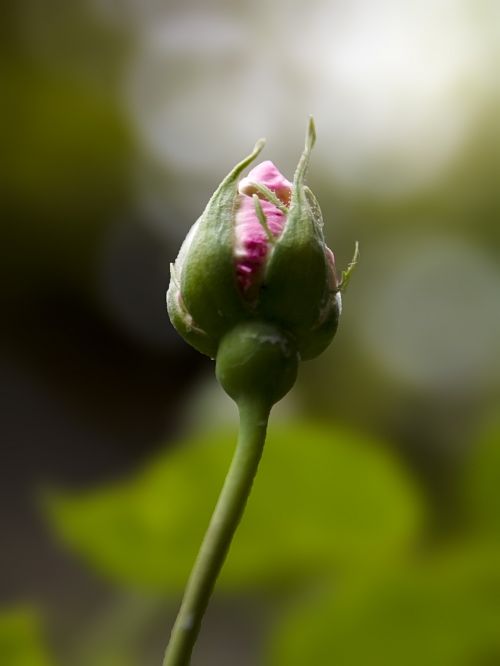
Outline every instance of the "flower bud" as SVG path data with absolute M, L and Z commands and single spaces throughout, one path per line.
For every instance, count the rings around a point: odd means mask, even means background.
M 293 182 L 289 182 L 270 161 L 258 165 L 245 178 L 238 180 L 242 172 L 257 156 L 264 146 L 263 139 L 257 143 L 252 153 L 233 169 L 218 187 L 201 216 L 189 232 L 171 269 L 171 280 L 167 296 L 168 311 L 175 328 L 191 345 L 215 359 L 221 340 L 242 322 L 262 322 L 280 330 L 302 359 L 313 358 L 327 347 L 336 331 L 341 308 L 340 283 L 337 279 L 333 254 L 325 244 L 321 212 L 315 197 L 304 182 L 315 137 L 315 128 L 311 118 L 308 129 L 305 148 L 296 170 Z

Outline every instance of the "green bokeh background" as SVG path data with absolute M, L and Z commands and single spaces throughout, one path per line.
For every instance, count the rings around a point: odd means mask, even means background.
M 500 663 L 500 237 L 499 8 L 494 0 L 405 3 L 382 0 L 253 3 L 108 0 L 22 0 L 0 9 L 1 146 L 0 343 L 1 432 L 0 665 L 5 666 L 152 666 L 159 664 L 182 589 L 229 460 L 236 430 L 235 409 L 216 384 L 212 363 L 186 346 L 171 327 L 164 306 L 170 260 L 220 180 L 262 134 L 268 138 L 265 154 L 290 178 L 301 150 L 307 116 L 313 113 L 319 130 L 308 182 L 321 204 L 329 244 L 342 270 L 359 240 L 362 257 L 344 299 L 344 312 L 335 342 L 320 359 L 302 364 L 296 388 L 276 409 L 255 491 L 206 619 L 192 666 L 396 665 L 485 666 Z

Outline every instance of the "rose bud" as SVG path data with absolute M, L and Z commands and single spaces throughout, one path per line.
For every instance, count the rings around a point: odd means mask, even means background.
M 315 197 L 304 182 L 315 137 L 314 122 L 310 119 L 305 147 L 292 182 L 288 181 L 270 161 L 261 162 L 245 178 L 238 180 L 242 172 L 257 156 L 265 145 L 262 139 L 257 143 L 253 152 L 232 170 L 216 190 L 202 215 L 189 232 L 171 269 L 171 280 L 167 296 L 168 311 L 175 328 L 196 349 L 215 359 L 222 337 L 244 322 L 262 322 L 273 327 L 285 336 L 301 359 L 313 358 L 326 348 L 335 334 L 341 310 L 340 288 L 346 283 L 356 258 L 338 281 L 333 254 L 325 244 L 321 211 Z
M 264 447 L 267 425 L 272 407 L 291 390 L 296 380 L 299 360 L 313 358 L 327 347 L 335 333 L 341 309 L 340 289 L 344 287 L 356 262 L 357 253 L 339 281 L 336 276 L 334 257 L 324 240 L 322 216 L 316 199 L 304 182 L 315 137 L 314 122 L 310 119 L 305 146 L 292 182 L 288 181 L 270 161 L 262 162 L 240 181 L 240 175 L 262 150 L 263 140 L 257 143 L 252 153 L 233 169 L 216 190 L 202 215 L 189 232 L 171 269 L 171 280 L 167 295 L 168 312 L 175 328 L 195 348 L 216 359 L 215 372 L 219 383 L 237 405 L 240 418 L 240 428 L 234 456 L 204 539 L 191 573 L 163 662 L 164 666 L 188 665 L 210 596 L 245 507 Z

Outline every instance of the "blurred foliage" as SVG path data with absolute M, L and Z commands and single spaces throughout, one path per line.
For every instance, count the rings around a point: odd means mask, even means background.
M 4 229 L 10 250 L 5 256 L 3 270 L 18 272 L 22 266 L 23 276 L 16 284 L 8 283 L 8 295 L 12 298 L 25 284 L 33 288 L 32 281 L 38 282 L 41 277 L 62 277 L 73 282 L 88 278 L 97 236 L 101 232 L 118 201 L 123 205 L 127 184 L 126 173 L 130 143 L 126 128 L 116 103 L 110 95 L 84 80 L 24 63 L 1 73 L 7 98 L 16 102 L 3 107 L 1 137 L 4 154 L 0 177 L 5 189 L 2 206 L 3 213 L 10 222 Z
M 26 608 L 18 608 L 0 613 L 0 665 L 5 666 L 52 666 L 53 662 L 49 657 L 43 642 L 39 620 L 35 612 Z
M 482 535 L 488 535 L 496 540 L 500 538 L 500 424 L 497 422 L 488 426 L 467 459 L 463 477 L 463 493 L 464 509 L 470 528 Z M 498 567 L 500 571 L 500 557 Z
M 222 575 L 220 585 L 224 589 L 253 589 L 257 584 L 273 588 L 339 567 L 359 571 L 384 566 L 398 558 L 413 542 L 422 518 L 422 509 L 418 495 L 393 458 L 376 443 L 350 432 L 297 423 L 287 427 L 271 429 L 261 466 L 248 507 Z M 47 504 L 52 521 L 60 536 L 99 570 L 115 580 L 166 592 L 179 592 L 186 580 L 228 466 L 235 438 L 233 433 L 222 433 L 200 438 L 158 458 L 133 480 L 82 495 L 52 494 Z
M 1 257 L 2 283 L 0 296 L 15 300 L 21 294 L 40 291 L 54 280 L 63 281 L 66 288 L 80 288 L 92 278 L 94 253 L 101 234 L 117 211 L 130 204 L 130 168 L 134 150 L 134 143 L 127 117 L 117 93 L 117 78 L 125 52 L 123 40 L 117 31 L 99 21 L 85 0 L 68 3 L 38 3 L 33 0 L 22 0 L 2 10 L 2 44 L 0 48 L 0 79 L 5 102 L 0 109 L 0 137 L 3 158 L 0 168 L 1 216 L 9 223 L 2 226 L 3 237 Z
M 466 513 L 470 518 L 457 539 L 425 544 L 422 500 L 393 456 L 373 441 L 348 431 L 299 423 L 272 428 L 251 500 L 227 562 L 218 589 L 248 592 L 258 588 L 281 590 L 284 585 L 295 590 L 294 606 L 286 611 L 271 634 L 265 663 L 274 666 L 339 663 L 343 666 L 380 665 L 479 666 L 496 664 L 500 658 L 500 547 L 494 535 L 500 523 L 499 488 L 500 436 L 498 427 L 491 427 L 471 454 L 463 484 Z M 234 434 L 228 432 L 198 437 L 161 456 L 130 481 L 79 495 L 51 494 L 48 498 L 49 517 L 64 540 L 100 571 L 118 582 L 173 594 L 181 591 L 204 532 L 234 445 Z M 93 655 L 94 663 L 141 664 L 137 651 L 148 622 L 134 622 L 136 631 L 130 631 L 132 649 L 123 652 L 118 641 L 111 640 L 116 631 L 104 632 L 81 653 Z M 124 626 L 120 613 L 110 618 L 111 626 Z
M 275 636 L 270 650 L 272 666 L 302 666 L 306 664 L 338 664 L 344 666 L 359 666 L 366 664 L 374 666 L 483 666 L 498 664 L 500 660 L 500 588 L 499 549 L 461 547 L 455 544 L 452 549 L 418 563 L 414 563 L 392 572 L 373 583 L 361 580 L 343 588 L 335 588 L 312 604 L 302 605 L 288 616 Z
M 463 509 L 467 519 L 457 540 L 441 543 L 406 561 L 399 567 L 376 578 L 359 577 L 356 581 L 346 580 L 299 605 L 281 622 L 270 646 L 270 665 L 275 666 L 297 666 L 307 663 L 329 664 L 336 663 L 346 666 L 358 666 L 369 663 L 373 666 L 419 665 L 440 666 L 489 666 L 500 663 L 500 548 L 498 540 L 500 524 L 500 430 L 498 423 L 488 428 L 470 454 L 463 477 Z

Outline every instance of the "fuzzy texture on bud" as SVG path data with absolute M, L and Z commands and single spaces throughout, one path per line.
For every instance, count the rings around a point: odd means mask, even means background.
M 324 241 L 321 211 L 315 197 L 304 182 L 315 137 L 314 123 L 310 120 L 305 147 L 292 182 L 288 181 L 270 161 L 263 161 L 240 180 L 241 173 L 261 151 L 264 142 L 258 142 L 253 152 L 232 170 L 213 195 L 202 215 L 189 232 L 171 269 L 171 281 L 167 296 L 170 318 L 180 334 L 197 349 L 215 359 L 221 339 L 241 323 L 258 321 L 277 327 L 292 342 L 300 359 L 313 358 L 327 347 L 336 331 L 341 308 L 340 285 L 336 275 L 334 256 Z

